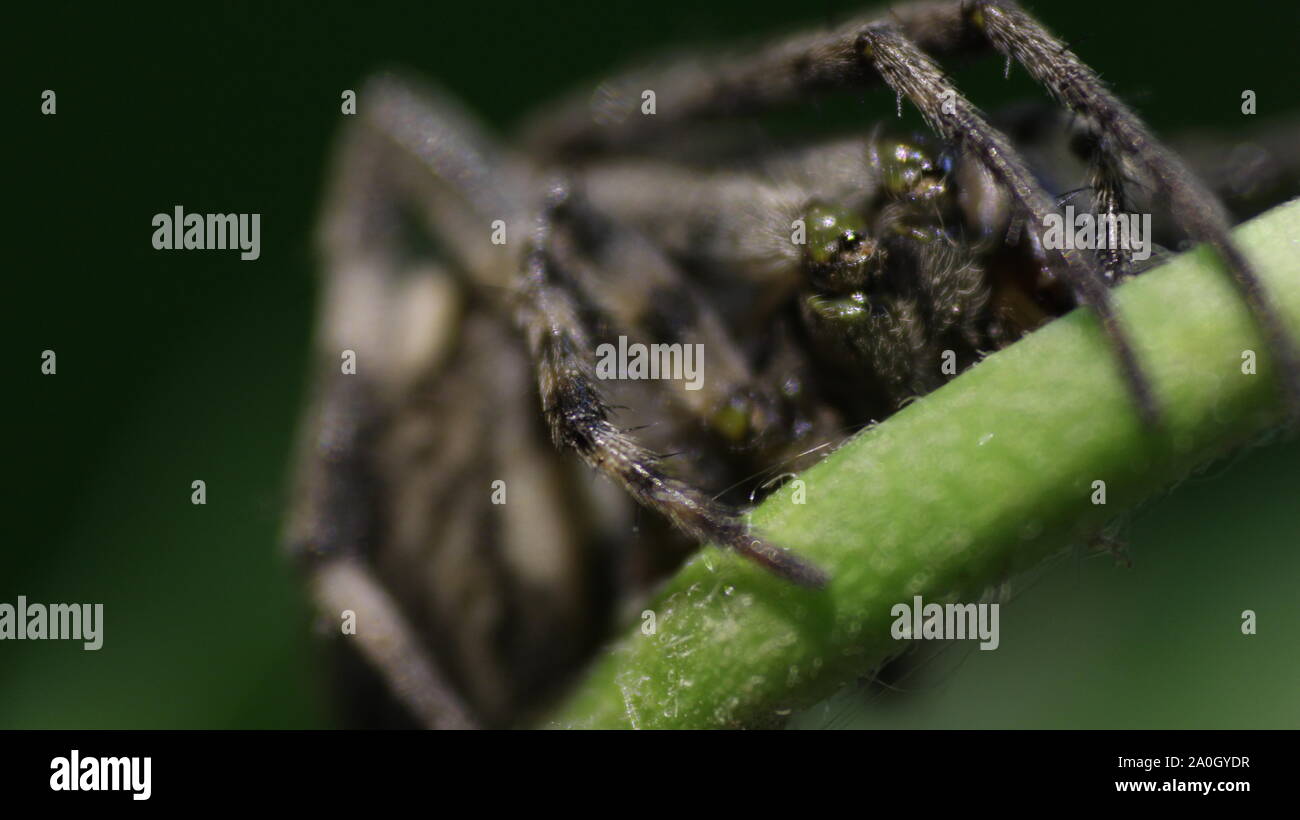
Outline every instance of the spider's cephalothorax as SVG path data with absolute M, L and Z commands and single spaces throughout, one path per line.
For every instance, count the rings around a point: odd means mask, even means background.
M 1271 343 L 1290 397 L 1300 396 L 1296 351 L 1247 261 L 1228 236 L 1229 221 L 1217 200 L 1067 48 L 1011 2 L 923 3 L 730 57 L 681 62 L 612 80 L 537 119 L 513 149 L 497 145 L 449 100 L 392 77 L 377 78 L 357 97 L 360 117 L 344 136 L 322 237 L 326 273 L 316 399 L 303 440 L 298 499 L 289 535 L 327 620 L 348 609 L 364 624 L 349 639 L 410 717 L 430 726 L 505 725 L 528 717 L 589 655 L 630 600 L 702 542 L 730 549 L 795 583 L 817 588 L 828 580 L 819 569 L 751 531 L 737 511 L 755 490 L 979 359 L 1075 304 L 1097 311 L 1142 417 L 1158 424 L 1158 403 L 1110 305 L 1108 287 L 1135 272 L 1129 252 L 1058 249 L 1040 239 L 1062 191 L 1042 188 L 1057 171 L 1031 162 L 961 94 L 930 56 L 986 49 L 1020 64 L 1069 110 L 1085 196 L 1097 214 L 1122 214 L 1140 188 L 1187 237 L 1209 243 L 1222 256 Z M 799 146 L 756 144 L 713 119 L 750 115 L 825 90 L 883 83 L 918 107 L 935 136 L 854 136 Z M 598 358 L 639 350 L 657 361 L 609 368 Z M 655 89 L 662 104 L 654 117 L 639 116 L 642 89 Z M 593 484 L 579 462 L 613 480 Z
M 887 413 L 905 399 L 925 393 L 973 361 L 981 351 L 997 348 L 1008 335 L 1003 318 L 993 307 L 991 272 L 986 268 L 980 243 L 968 241 L 961 217 L 954 163 L 923 140 L 871 139 L 866 147 L 880 189 L 858 213 L 816 202 L 808 211 L 809 239 L 803 258 L 801 312 L 811 343 L 839 368 L 837 374 L 828 377 L 828 392 L 849 393 L 851 420 Z M 982 226 L 991 233 L 1004 226 Z

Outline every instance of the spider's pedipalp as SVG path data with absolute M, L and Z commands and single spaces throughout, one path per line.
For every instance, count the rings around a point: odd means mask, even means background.
M 999 52 L 1017 61 L 1060 102 L 1088 120 L 1102 139 L 1101 149 L 1116 148 L 1148 170 L 1160 191 L 1168 198 L 1169 209 L 1182 228 L 1193 238 L 1208 243 L 1224 261 L 1257 320 L 1280 367 L 1282 384 L 1292 417 L 1300 419 L 1300 348 L 1285 327 L 1255 269 L 1229 235 L 1230 222 L 1221 203 L 1174 154 L 1163 147 L 1137 116 L 1107 89 L 1097 74 L 1023 10 L 1008 0 L 981 0 L 966 9 L 971 19 Z
M 574 450 L 586 463 L 619 484 L 640 504 L 663 515 L 679 529 L 698 540 L 728 548 L 798 585 L 815 588 L 824 586 L 829 579 L 818 567 L 754 534 L 737 513 L 691 485 L 668 475 L 659 465 L 659 459 L 610 422 L 611 409 L 599 391 L 588 356 L 592 340 L 550 251 L 552 231 L 564 228 L 553 223 L 554 204 L 545 208 L 513 296 L 516 323 L 523 331 L 536 366 L 542 408 L 557 447 Z

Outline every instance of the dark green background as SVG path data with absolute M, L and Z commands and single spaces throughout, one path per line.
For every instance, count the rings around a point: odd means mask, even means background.
M 71 642 L 0 643 L 0 727 L 296 727 L 330 725 L 309 618 L 277 544 L 290 444 L 302 393 L 314 295 L 312 242 L 329 144 L 340 123 L 339 94 L 382 66 L 403 66 L 434 78 L 502 130 L 565 88 L 660 47 L 785 31 L 845 18 L 853 5 L 712 0 L 666 3 L 150 4 L 124 9 L 47 3 L 5 12 L 6 247 L 4 367 L 14 418 L 6 427 L 5 544 L 0 558 L 0 601 L 103 602 L 106 612 L 105 648 L 87 653 Z M 1135 569 L 1068 556 L 1023 584 L 1002 617 L 1002 650 L 988 654 L 957 648 L 907 682 L 904 694 L 843 697 L 802 717 L 799 725 L 964 726 L 1300 726 L 1297 581 L 1300 577 L 1300 446 L 1258 449 L 1148 507 L 1130 531 Z M 1296 111 L 1295 11 L 1288 3 L 1034 3 L 1033 7 L 1164 133 L 1194 126 L 1240 127 L 1240 90 L 1257 91 L 1261 118 Z M 234 252 L 157 252 L 150 247 L 151 217 L 180 204 L 193 211 L 262 213 L 262 257 L 241 263 Z M 986 108 L 1036 93 L 1019 70 L 1004 83 L 1000 60 L 988 60 L 959 70 L 958 81 Z M 893 94 L 873 90 L 857 109 L 863 125 L 893 114 Z M 1260 635 L 1241 637 L 1238 614 L 1248 607 L 1259 612 Z M 58 376 L 39 375 L 40 351 L 57 350 Z M 58 115 L 39 115 L 40 92 L 58 93 Z M 208 505 L 190 505 L 190 482 L 207 481 Z

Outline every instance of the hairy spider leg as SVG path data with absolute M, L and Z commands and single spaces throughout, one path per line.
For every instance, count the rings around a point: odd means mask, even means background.
M 1017 61 L 1058 100 L 1093 124 L 1100 139 L 1101 153 L 1124 153 L 1150 173 L 1160 191 L 1168 197 L 1170 211 L 1188 235 L 1213 247 L 1227 267 L 1261 328 L 1279 366 L 1279 378 L 1293 419 L 1300 419 L 1300 349 L 1282 321 L 1268 293 L 1249 260 L 1229 235 L 1230 223 L 1223 205 L 1176 155 L 1162 146 L 1139 118 L 1107 89 L 1099 76 L 1017 5 L 1008 1 L 992 2 L 984 1 L 967 8 L 969 17 L 999 52 Z M 1110 160 L 1100 172 L 1104 176 L 1115 174 L 1116 163 Z M 1105 181 L 1104 187 L 1114 187 L 1114 181 Z

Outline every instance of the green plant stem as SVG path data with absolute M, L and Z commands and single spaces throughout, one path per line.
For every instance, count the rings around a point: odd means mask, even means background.
M 1117 305 L 1163 406 L 1163 427 L 1156 432 L 1141 425 L 1093 314 L 1079 310 L 991 356 L 949 384 L 857 437 L 761 505 L 752 522 L 774 540 L 818 562 L 834 578 L 827 590 L 809 591 L 781 582 L 731 555 L 707 548 L 676 575 L 648 608 L 655 614 L 653 635 L 637 624 L 598 661 L 550 726 L 664 728 L 762 726 L 816 702 L 904 648 L 891 634 L 891 607 L 919 595 L 928 603 L 967 602 L 1058 550 L 1091 537 L 1104 525 L 1217 456 L 1277 424 L 1282 405 L 1268 350 L 1234 286 L 1209 249 L 1198 248 L 1116 290 Z M 1236 232 L 1293 332 L 1300 333 L 1300 204 L 1299 200 L 1261 216 Z M 1256 354 L 1255 375 L 1243 373 L 1245 350 Z M 1105 504 L 1096 504 L 1098 481 L 1105 481 Z

